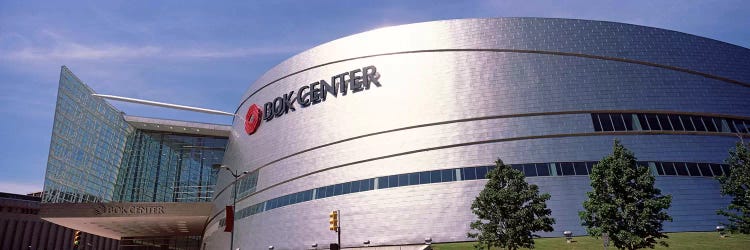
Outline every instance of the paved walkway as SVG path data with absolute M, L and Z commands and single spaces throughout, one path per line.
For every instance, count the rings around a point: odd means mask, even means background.
M 426 245 L 407 245 L 403 246 L 390 246 L 368 247 L 349 248 L 345 248 L 343 249 L 350 250 L 431 250 L 430 246 Z

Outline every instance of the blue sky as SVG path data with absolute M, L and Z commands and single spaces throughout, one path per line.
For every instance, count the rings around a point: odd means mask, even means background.
M 27 193 L 42 189 L 50 141 L 60 66 L 65 65 L 97 92 L 229 111 L 234 111 L 244 91 L 265 71 L 289 57 L 322 43 L 345 36 L 377 28 L 401 24 L 445 19 L 491 17 L 557 17 L 614 21 L 669 29 L 711 38 L 750 48 L 750 2 L 746 1 L 374 1 L 81 1 L 22 1 L 0 0 L 0 139 L 0 192 Z M 230 118 L 116 102 L 111 102 L 118 108 L 132 115 L 229 124 Z

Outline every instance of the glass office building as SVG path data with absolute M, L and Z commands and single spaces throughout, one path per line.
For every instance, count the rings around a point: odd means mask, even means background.
M 210 165 L 221 163 L 227 141 L 227 136 L 219 136 L 192 134 L 186 128 L 169 131 L 155 131 L 156 127 L 161 125 L 138 127 L 131 122 L 140 118 L 126 116 L 103 99 L 92 96 L 93 92 L 64 66 L 61 72 L 59 89 L 44 191 L 44 202 L 54 203 L 117 202 L 207 202 L 211 201 L 216 172 Z
M 123 119 L 121 113 L 105 101 L 91 96 L 94 92 L 84 84 L 66 67 L 62 67 L 60 77 L 55 115 L 45 180 L 43 202 L 59 203 L 64 202 L 100 202 L 113 201 L 117 179 L 129 134 L 134 133 L 134 128 Z
M 183 219 L 171 229 L 168 222 L 153 226 L 168 235 L 153 238 L 149 227 L 138 228 L 133 225 L 113 223 L 128 213 L 106 215 L 108 205 L 127 210 L 134 207 L 133 212 L 156 206 L 163 214 L 170 215 L 163 209 L 171 203 L 185 203 L 182 207 L 177 207 L 171 211 L 181 211 L 184 207 L 209 206 L 213 195 L 217 171 L 210 166 L 222 163 L 229 132 L 228 126 L 130 116 L 124 114 L 102 99 L 91 95 L 95 93 L 67 68 L 63 66 L 61 70 L 56 108 L 42 203 L 42 218 L 68 227 L 127 241 L 120 245 L 121 249 L 168 246 L 181 246 L 177 249 L 198 249 L 202 231 Z M 79 210 L 85 213 L 93 211 L 93 218 L 88 218 L 65 208 L 67 203 L 84 204 Z M 99 225 L 94 227 L 81 226 L 77 220 L 95 219 L 89 225 Z M 198 212 L 189 216 L 207 217 L 207 212 Z M 135 222 L 149 218 L 130 218 Z M 96 216 L 102 217 L 96 222 Z

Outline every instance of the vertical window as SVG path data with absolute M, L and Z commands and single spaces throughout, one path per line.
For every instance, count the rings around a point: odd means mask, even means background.
M 633 121 L 632 116 L 632 114 L 622 114 L 622 117 L 624 121 L 625 125 L 627 131 L 633 131 L 634 129 Z
M 685 129 L 677 115 L 668 115 L 668 117 L 672 126 L 673 126 L 674 130 L 680 131 L 684 131 Z
M 647 114 L 645 115 L 651 130 L 662 130 L 662 129 L 659 124 L 657 116 L 654 114 Z
M 301 202 L 308 201 L 311 199 L 304 199 L 307 198 L 306 195 L 308 191 L 310 191 L 312 190 L 308 190 L 306 191 L 304 191 L 297 193 L 297 202 Z
M 569 162 L 561 162 L 562 170 L 563 175 L 573 175 L 575 174 L 573 166 L 573 163 Z
M 623 121 L 622 116 L 621 114 L 610 114 L 611 119 L 614 126 L 614 130 L 617 131 L 626 131 L 624 119 Z
M 699 118 L 701 117 L 691 116 L 690 115 L 691 121 L 692 119 L 694 126 L 695 124 L 696 131 L 706 131 L 706 128 L 702 121 L 703 120 Z
M 696 131 L 695 126 L 690 118 L 690 116 L 686 116 L 682 115 L 683 116 L 679 116 L 680 119 L 685 128 L 686 131 Z
M 734 123 L 735 123 L 735 120 L 731 119 L 726 119 L 726 121 L 728 125 L 730 132 L 735 133 L 737 133 L 737 129 Z
M 361 192 L 360 191 L 361 187 L 360 185 L 360 181 L 355 181 L 351 182 L 351 193 Z
M 388 186 L 391 187 L 398 187 L 398 175 L 390 175 L 392 176 L 388 176 Z
M 588 175 L 585 162 L 575 162 L 574 165 L 575 174 L 578 175 Z
M 549 171 L 549 167 L 547 163 L 539 163 L 537 164 L 536 165 L 535 163 L 538 176 L 548 176 L 550 175 Z
M 664 172 L 663 168 L 662 167 L 662 163 L 658 162 L 655 162 L 655 164 L 658 176 L 659 175 L 665 175 Z
M 677 175 L 674 165 L 672 162 L 662 162 L 661 164 L 665 175 Z
M 285 205 L 290 205 L 296 203 L 296 194 L 290 194 L 285 196 Z
M 711 171 L 711 169 L 710 164 L 706 163 L 699 163 L 698 165 L 702 176 L 714 176 L 714 175 Z
M 463 169 L 463 173 L 464 173 L 463 179 L 468 180 L 473 180 L 477 179 L 476 174 L 475 168 L 471 167 L 468 167 Z
M 294 204 L 297 202 L 297 195 L 295 194 L 289 194 L 291 195 L 287 195 L 287 205 Z
M 343 194 L 347 194 L 351 192 L 351 188 L 352 186 L 350 182 L 346 182 L 348 183 L 343 183 L 342 187 L 343 187 L 342 195 Z
M 523 164 L 523 172 L 525 176 L 534 177 L 532 176 L 537 176 L 535 164 Z
M 378 177 L 378 188 L 380 189 L 385 188 L 389 188 L 389 186 L 388 177 Z
M 614 131 L 613 125 L 609 116 L 609 114 L 598 114 L 599 119 L 601 123 L 603 131 Z
M 275 209 L 277 204 L 278 199 L 272 199 L 269 203 L 269 209 Z
M 420 178 L 419 177 L 420 184 L 426 184 L 431 183 L 430 178 L 431 180 L 430 172 L 419 172 Z
M 734 124 L 738 127 L 737 128 L 738 132 L 743 133 L 750 133 L 750 121 L 738 120 L 737 119 L 737 123 Z
M 673 163 L 677 173 L 677 175 L 684 176 L 689 176 L 688 170 L 684 164 L 685 163 L 679 162 L 675 162 Z
M 645 114 L 638 114 L 637 116 L 639 121 L 640 127 L 641 125 L 642 130 L 651 130 L 651 128 L 649 127 L 647 119 Z
M 701 176 L 700 170 L 699 169 L 697 163 L 687 163 L 687 166 L 690 176 Z
M 434 171 L 430 171 L 431 179 L 431 183 L 437 183 L 441 182 L 441 172 L 440 170 L 436 170 Z
M 702 117 L 702 119 L 706 127 L 709 132 L 717 132 L 719 131 L 717 127 L 712 118 L 708 117 Z
M 657 117 L 661 126 L 663 130 L 674 130 L 672 125 L 669 120 L 667 115 L 663 114 L 658 114 Z
M 441 171 L 442 178 L 442 182 L 447 182 L 454 181 L 456 180 L 455 175 L 455 171 L 452 169 L 446 169 Z
M 595 131 L 599 132 L 602 131 L 602 128 L 597 114 L 591 114 L 591 116 L 593 124 Z
M 305 191 L 297 193 L 297 197 L 296 199 L 298 203 L 301 202 L 308 201 L 306 200 L 305 199 L 305 195 L 307 192 L 308 191 Z
M 400 186 L 404 186 L 408 185 L 409 181 L 408 174 L 402 174 L 398 175 L 398 185 Z
M 598 163 L 596 162 L 586 162 L 587 173 L 588 172 L 590 175 L 593 171 L 593 166 Z
M 343 185 L 341 184 L 336 184 L 334 187 L 334 196 L 337 196 L 342 194 L 343 192 Z
M 371 190 L 371 183 L 373 179 L 367 179 L 365 180 L 360 180 L 359 183 L 360 188 L 360 192 L 365 191 Z
M 714 118 L 714 121 L 718 127 L 720 132 L 733 132 L 729 130 L 729 126 L 725 118 Z
M 408 175 L 409 179 L 409 185 L 415 185 L 419 184 L 419 173 L 411 173 Z

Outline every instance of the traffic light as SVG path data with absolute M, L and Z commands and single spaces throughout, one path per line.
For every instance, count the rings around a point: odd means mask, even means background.
M 336 211 L 332 211 L 329 216 L 329 230 L 334 231 L 338 231 L 338 212 Z
M 73 243 L 74 248 L 78 248 L 81 242 L 81 231 L 77 230 L 74 232 Z

